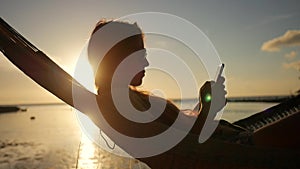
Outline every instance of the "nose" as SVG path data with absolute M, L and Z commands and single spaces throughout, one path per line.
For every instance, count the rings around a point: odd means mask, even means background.
M 147 52 L 145 48 L 144 50 L 144 60 L 143 58 L 144 67 L 148 67 L 149 65 L 149 63 L 147 59 Z
M 148 67 L 149 65 L 149 63 L 146 57 L 145 58 L 145 67 Z

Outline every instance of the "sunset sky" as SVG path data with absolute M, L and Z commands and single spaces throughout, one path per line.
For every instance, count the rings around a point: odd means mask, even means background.
M 206 34 L 218 52 L 221 60 L 226 64 L 225 70 L 227 83 L 228 96 L 251 96 L 274 95 L 288 95 L 300 89 L 300 42 L 300 2 L 296 0 L 275 1 L 269 0 L 237 1 L 217 1 L 213 0 L 201 1 L 139 1 L 125 1 L 75 0 L 53 0 L 49 1 L 33 0 L 1 0 L 0 5 L 0 16 L 36 46 L 43 51 L 70 74 L 72 74 L 76 61 L 96 22 L 102 18 L 115 19 L 130 14 L 142 12 L 160 12 L 172 14 L 190 21 Z M 37 85 L 11 64 L 1 53 L 0 55 L 0 104 L 8 104 L 57 102 L 59 100 Z M 154 73 L 148 73 L 145 78 L 145 88 L 160 84 L 168 97 L 175 98 L 179 95 L 171 84 L 167 86 L 157 77 L 153 77 Z M 209 79 L 200 79 L 204 81 Z

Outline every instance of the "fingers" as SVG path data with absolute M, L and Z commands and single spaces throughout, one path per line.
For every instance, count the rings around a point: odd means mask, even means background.
M 222 76 L 221 76 L 217 79 L 217 83 L 219 83 L 223 84 L 225 82 L 225 78 Z
M 199 96 L 203 95 L 202 96 L 208 93 L 211 93 L 211 89 L 212 90 L 216 91 L 214 93 L 218 95 L 224 96 L 228 93 L 227 92 L 225 89 L 225 84 L 224 86 L 225 78 L 222 76 L 220 76 L 217 81 L 218 82 L 212 81 L 206 81 L 201 88 L 199 92 Z
M 199 100 L 201 103 L 203 107 L 207 106 L 211 107 L 210 108 L 213 112 L 217 112 L 219 111 L 226 105 L 227 101 L 225 96 L 227 93 L 227 91 L 225 89 L 225 84 L 224 86 L 225 78 L 222 76 L 220 76 L 215 83 L 215 81 L 206 81 L 202 87 L 201 87 L 199 95 Z
M 216 84 L 224 84 L 225 80 L 226 79 L 222 76 L 221 76 L 216 80 L 218 81 L 206 81 L 202 87 L 204 87 L 208 85 L 211 85 L 212 86 Z
M 225 78 L 222 76 L 220 76 L 214 84 L 212 82 L 212 89 L 214 93 L 214 95 L 216 95 L 221 98 L 225 98 L 225 96 L 227 93 L 227 91 L 225 89 L 225 84 L 224 86 Z
M 216 84 L 220 86 L 221 89 L 222 87 L 225 91 L 225 84 L 224 86 L 225 80 L 226 79 L 222 76 L 220 76 L 217 81 Z M 227 92 L 226 93 L 227 95 Z

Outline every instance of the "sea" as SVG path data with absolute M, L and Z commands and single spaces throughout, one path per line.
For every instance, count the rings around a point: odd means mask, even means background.
M 133 158 L 127 157 L 122 157 L 113 154 L 100 147 L 87 137 L 81 130 L 78 120 L 78 116 L 74 109 L 65 104 L 47 104 L 37 105 L 21 105 L 22 108 L 28 110 L 14 113 L 0 113 L 0 169 L 47 169 L 51 168 L 60 169 L 106 169 L 123 168 L 121 169 L 149 168 L 147 165 Z M 228 102 L 220 118 L 232 122 L 247 117 L 277 104 L 278 103 L 250 102 Z M 181 102 L 181 108 L 192 108 L 196 102 L 195 100 L 187 100 Z M 180 103 L 175 101 L 176 105 Z

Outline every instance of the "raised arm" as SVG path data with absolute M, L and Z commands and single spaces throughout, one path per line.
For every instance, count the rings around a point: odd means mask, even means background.
M 105 106 L 101 103 L 108 103 L 107 99 L 103 99 L 91 92 L 90 92 L 79 83 L 71 76 L 50 59 L 41 51 L 29 42 L 3 20 L 0 18 L 0 49 L 3 54 L 16 66 L 28 76 L 41 86 L 66 103 L 87 115 L 88 115 L 95 124 L 115 140 L 117 140 L 107 132 L 105 124 L 101 123 L 102 119 L 100 114 L 98 105 L 109 108 L 109 110 L 100 112 L 105 116 L 112 126 L 116 126 L 120 124 L 133 123 L 124 118 L 112 118 L 111 108 L 112 106 Z M 149 132 L 162 129 L 163 130 L 168 127 L 163 124 L 155 123 L 151 123 Z M 134 125 L 132 129 L 128 126 L 128 131 L 138 136 L 148 132 L 143 132 L 140 128 Z M 116 117 L 122 117 L 120 114 Z M 147 128 L 143 129 L 147 131 Z

